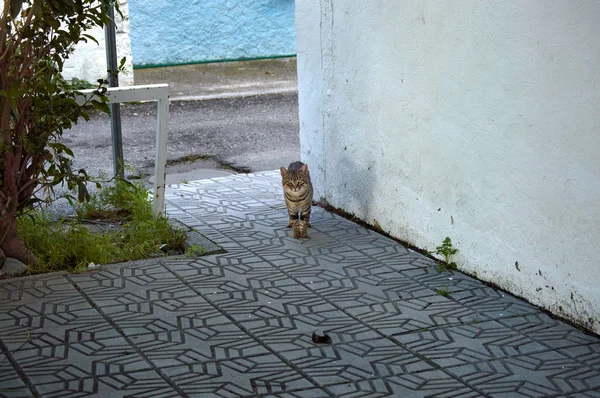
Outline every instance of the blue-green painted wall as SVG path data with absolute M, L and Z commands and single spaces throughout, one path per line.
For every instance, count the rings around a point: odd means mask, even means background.
M 131 49 L 134 66 L 189 63 L 224 60 L 286 56 L 295 54 L 294 0 L 129 0 Z

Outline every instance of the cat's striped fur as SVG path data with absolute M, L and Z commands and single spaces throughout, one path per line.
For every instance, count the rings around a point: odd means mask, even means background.
M 307 165 L 298 161 L 290 164 L 287 169 L 283 167 L 280 168 L 282 178 L 282 182 L 284 193 L 284 197 L 289 216 L 289 222 L 287 226 L 293 228 L 292 238 L 307 238 L 307 228 L 310 227 L 311 203 L 312 205 L 313 190 Z

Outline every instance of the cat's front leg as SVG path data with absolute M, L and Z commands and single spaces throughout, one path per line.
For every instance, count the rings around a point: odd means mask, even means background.
M 306 224 L 306 227 L 311 227 L 310 219 L 311 215 L 311 206 L 309 205 L 308 207 L 302 210 L 300 216 L 300 220 Z
M 288 209 L 289 221 L 287 226 L 285 227 L 290 228 L 294 228 L 294 227 L 298 221 L 299 217 L 299 214 Z

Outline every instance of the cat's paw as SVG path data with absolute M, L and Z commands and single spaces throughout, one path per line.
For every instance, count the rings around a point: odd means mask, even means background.
M 292 238 L 300 239 L 304 238 L 308 238 L 307 230 L 305 226 L 300 223 L 299 223 L 293 227 Z
M 307 232 L 305 231 L 294 230 L 292 234 L 292 238 L 298 239 L 307 238 L 308 238 Z

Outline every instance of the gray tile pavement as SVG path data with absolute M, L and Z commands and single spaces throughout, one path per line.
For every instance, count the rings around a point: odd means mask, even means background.
M 417 397 L 600 397 L 600 339 L 552 318 L 534 306 L 456 271 L 438 272 L 433 261 L 385 237 L 315 206 L 309 240 L 291 239 L 277 171 L 197 181 L 167 189 L 167 215 L 194 228 L 227 252 L 196 258 L 169 258 L 143 263 L 105 266 L 94 272 L 79 274 L 52 274 L 0 281 L 0 397 L 7 397 Z M 330 345 L 313 344 L 311 334 L 328 334 L 334 342 Z M 451 293 L 444 298 L 437 289 L 446 289 Z

